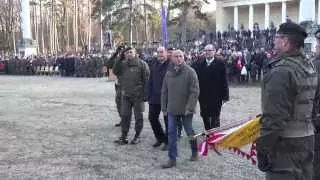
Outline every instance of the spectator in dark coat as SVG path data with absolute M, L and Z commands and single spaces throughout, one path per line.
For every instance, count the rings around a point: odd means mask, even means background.
M 199 101 L 200 105 L 200 113 L 204 123 L 205 129 L 208 130 L 220 126 L 220 115 L 221 109 L 223 102 L 228 101 L 229 99 L 229 91 L 226 73 L 226 69 L 224 63 L 220 60 L 214 58 L 215 54 L 215 49 L 213 45 L 210 44 L 205 47 L 206 58 L 194 63 L 192 67 L 194 68 L 198 76 L 200 89 Z

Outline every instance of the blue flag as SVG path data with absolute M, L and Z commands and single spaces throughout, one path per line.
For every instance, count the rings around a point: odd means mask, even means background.
M 167 19 L 168 7 L 167 0 L 164 0 L 162 4 L 161 14 L 161 18 L 162 34 L 162 44 L 166 49 L 168 45 L 168 38 L 167 23 Z

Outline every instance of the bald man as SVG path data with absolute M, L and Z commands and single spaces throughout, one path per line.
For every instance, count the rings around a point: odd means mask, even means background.
M 161 167 L 164 168 L 170 168 L 176 166 L 177 148 L 177 121 L 181 119 L 185 130 L 188 136 L 191 137 L 195 134 L 192 125 L 192 120 L 199 94 L 199 85 L 197 76 L 195 71 L 189 66 L 185 62 L 184 57 L 184 53 L 180 50 L 176 50 L 173 54 L 172 65 L 170 65 L 164 79 L 162 88 L 161 97 L 161 108 L 164 114 L 167 114 L 168 118 L 168 151 L 169 161 Z M 196 161 L 198 157 L 197 156 L 197 143 L 195 139 L 190 138 L 190 143 L 192 155 L 191 156 L 190 161 Z

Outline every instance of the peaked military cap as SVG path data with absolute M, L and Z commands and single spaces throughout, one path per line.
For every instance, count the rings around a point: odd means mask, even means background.
M 279 31 L 278 29 L 277 34 L 290 35 L 300 36 L 301 37 L 305 39 L 308 35 L 303 27 L 295 23 L 291 22 L 288 22 L 284 23 L 279 26 Z

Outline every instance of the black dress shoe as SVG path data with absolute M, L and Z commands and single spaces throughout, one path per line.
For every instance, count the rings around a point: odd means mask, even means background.
M 164 169 L 171 168 L 176 166 L 176 161 L 174 160 L 169 160 L 167 163 L 162 165 L 161 167 Z
M 154 148 L 158 147 L 163 143 L 158 141 L 156 143 L 152 145 Z
M 115 123 L 115 127 L 120 127 L 121 125 L 121 123 L 117 123 L 116 125 Z
M 199 155 L 195 154 L 191 156 L 189 160 L 190 161 L 198 161 L 198 156 Z
M 123 137 L 118 138 L 120 139 L 114 141 L 114 143 L 117 143 L 119 145 L 123 145 L 128 144 L 128 139 Z
M 129 143 L 133 145 L 140 143 L 140 138 L 139 137 L 136 137 Z

